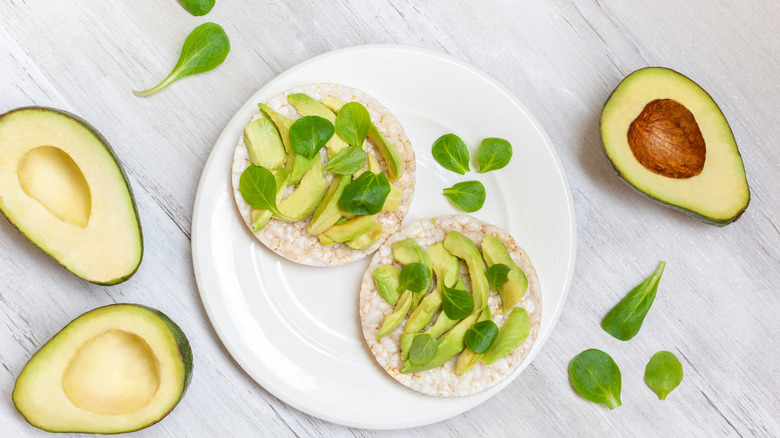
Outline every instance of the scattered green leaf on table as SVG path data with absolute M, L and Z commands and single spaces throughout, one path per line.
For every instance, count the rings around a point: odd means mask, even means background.
M 493 290 L 498 290 L 499 287 L 504 284 L 508 281 L 508 275 L 511 269 L 505 264 L 496 263 L 488 268 L 486 272 L 487 277 Z
M 215 0 L 179 0 L 180 4 L 191 14 L 194 16 L 202 16 L 207 14 L 213 8 L 215 4 Z
M 401 292 L 405 290 L 409 290 L 413 292 L 422 292 L 429 283 L 431 276 L 431 272 L 429 267 L 422 263 L 411 263 L 403 266 L 401 270 L 398 291 Z
M 385 201 L 391 190 L 390 184 L 384 172 L 377 174 L 370 172 L 365 172 L 348 184 L 345 188 L 339 200 L 339 205 L 344 212 L 360 215 L 371 215 L 379 213 L 383 206 Z
M 486 320 L 477 323 L 467 330 L 465 334 L 465 345 L 475 353 L 480 354 L 487 352 L 494 343 L 499 333 L 499 327 L 491 320 Z
M 350 145 L 341 150 L 326 163 L 324 169 L 340 175 L 350 175 L 356 172 L 362 168 L 366 161 L 367 156 L 365 151 L 361 148 Z
M 292 151 L 309 159 L 314 158 L 333 135 L 335 131 L 333 124 L 325 118 L 317 116 L 305 116 L 296 120 L 289 129 L 289 137 Z
M 509 162 L 513 153 L 511 144 L 506 140 L 499 138 L 485 138 L 481 143 L 477 152 L 477 160 L 479 167 L 479 173 L 484 173 L 493 170 L 497 170 L 506 166 Z
M 602 325 L 603 329 L 614 337 L 620 340 L 626 341 L 632 338 L 638 333 L 647 314 L 655 298 L 657 292 L 658 284 L 666 264 L 666 262 L 661 262 L 655 272 L 644 281 L 632 290 L 611 309 L 602 321 Z
M 648 386 L 658 395 L 659 399 L 664 400 L 670 392 L 676 388 L 681 382 L 683 378 L 683 370 L 682 365 L 673 353 L 666 351 L 659 351 L 652 356 L 645 369 L 645 380 Z
M 445 134 L 437 139 L 432 146 L 432 154 L 434 158 L 442 167 L 462 175 L 469 171 L 469 153 L 466 145 L 456 134 Z
M 609 409 L 613 409 L 621 405 L 621 374 L 616 362 L 606 353 L 597 349 L 587 349 L 576 356 L 569 362 L 569 373 L 572 385 L 581 396 L 590 401 L 606 405 Z
M 447 317 L 453 320 L 457 320 L 467 317 L 474 309 L 474 305 L 472 297 L 467 291 L 460 289 L 450 288 L 443 284 L 442 285 L 442 304 L 443 310 Z
M 342 106 L 337 115 L 335 121 L 335 128 L 336 132 L 344 141 L 357 148 L 361 148 L 366 138 L 371 122 L 369 113 L 363 105 L 357 102 L 349 102 Z
M 409 353 L 409 359 L 412 364 L 417 365 L 422 365 L 433 359 L 436 355 L 438 349 L 438 345 L 435 339 L 430 334 L 419 334 L 414 336 Z
M 462 210 L 469 213 L 477 211 L 484 205 L 486 196 L 485 189 L 482 183 L 478 181 L 468 181 L 455 184 L 450 188 L 444 189 L 443 194 L 449 198 L 452 202 Z
M 247 203 L 253 207 L 262 210 L 268 210 L 274 212 L 278 211 L 276 202 L 277 188 L 276 180 L 273 174 L 266 168 L 250 164 L 243 172 L 240 177 L 239 184 L 239 190 Z
M 230 50 L 230 41 L 222 27 L 215 23 L 207 22 L 195 28 L 187 37 L 184 42 L 179 59 L 172 72 L 158 85 L 148 90 L 142 91 L 134 91 L 135 96 L 147 96 L 158 92 L 177 80 L 187 76 L 212 70 L 221 64 L 227 56 Z

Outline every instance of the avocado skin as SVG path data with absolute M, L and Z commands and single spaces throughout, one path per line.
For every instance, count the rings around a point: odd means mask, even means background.
M 750 204 L 751 195 L 748 189 L 748 198 L 744 206 L 734 217 L 724 220 L 718 220 L 674 204 L 667 203 L 643 191 L 630 182 L 624 174 L 618 169 L 609 156 L 601 134 L 600 137 L 600 144 L 610 166 L 620 179 L 624 181 L 627 185 L 645 197 L 654 201 L 711 225 L 722 227 L 730 224 L 738 220 L 742 215 Z M 599 120 L 599 132 L 602 132 L 602 126 L 604 109 L 610 101 L 615 93 L 623 82 L 631 76 L 644 70 L 653 69 L 668 71 L 685 78 L 696 84 L 696 82 L 675 70 L 664 67 L 653 66 L 638 69 L 626 76 L 610 94 L 610 96 L 605 100 Z M 722 111 L 715 101 L 707 91 L 702 88 L 702 90 L 712 101 L 721 113 Z M 733 138 L 733 133 L 727 121 L 726 126 Z M 736 151 L 741 160 L 741 154 L 738 148 Z
M 87 121 L 76 115 L 66 111 L 49 107 L 35 106 L 15 108 L 1 115 L 0 116 L 0 121 L 6 116 L 16 112 L 25 111 L 40 111 L 57 113 L 67 117 L 80 124 L 92 133 L 101 143 L 107 150 L 119 169 L 129 193 L 132 206 L 138 226 L 141 251 L 138 265 L 136 266 L 134 270 L 125 276 L 104 282 L 96 282 L 80 276 L 79 277 L 91 283 L 104 286 L 109 286 L 118 284 L 127 280 L 136 273 L 143 259 L 144 248 L 143 241 L 143 233 L 134 194 L 124 169 L 115 153 L 113 149 L 104 137 L 91 125 Z M 61 263 L 49 253 L 23 233 L 18 228 L 6 215 L 0 208 L 0 212 L 7 222 L 38 249 L 69 271 L 68 267 Z
M 181 361 L 184 366 L 184 379 L 180 396 L 169 410 L 164 412 L 156 419 L 135 429 L 125 430 L 118 432 L 96 433 L 98 434 L 105 435 L 138 431 L 153 425 L 157 423 L 167 416 L 178 404 L 186 391 L 192 379 L 193 363 L 193 358 L 190 345 L 186 336 L 179 326 L 166 315 L 158 310 L 144 305 L 129 303 L 119 303 L 99 307 L 84 313 L 75 318 L 54 335 L 43 345 L 38 350 L 26 363 L 30 363 L 33 359 L 43 348 L 46 345 L 58 336 L 75 322 L 93 313 L 107 308 L 124 306 L 141 308 L 151 312 L 165 323 L 175 340 Z M 22 411 L 16 403 L 15 397 L 12 398 L 14 406 L 30 425 L 42 430 L 49 432 L 81 433 L 75 430 L 71 431 L 48 430 L 41 426 L 30 421 L 22 412 Z M 16 393 L 16 382 L 12 393 Z

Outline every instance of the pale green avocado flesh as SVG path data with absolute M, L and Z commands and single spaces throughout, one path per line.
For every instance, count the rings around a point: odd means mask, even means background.
M 17 378 L 12 397 L 15 406 L 28 422 L 38 428 L 52 432 L 119 433 L 145 428 L 161 420 L 172 410 L 182 397 L 191 379 L 192 367 L 192 353 L 186 337 L 179 327 L 165 315 L 157 310 L 134 304 L 116 304 L 92 310 L 73 320 L 32 356 Z
M 59 110 L 39 107 L 27 107 L 13 110 L 0 116 L 0 212 L 30 241 L 74 274 L 90 282 L 107 285 L 119 283 L 127 279 L 137 270 L 142 258 L 143 246 L 141 230 L 131 189 L 120 165 L 107 142 L 97 131 L 80 118 Z
M 602 145 L 612 167 L 630 186 L 652 199 L 712 224 L 722 226 L 737 220 L 750 203 L 750 193 L 741 156 L 729 124 L 718 106 L 706 91 L 686 76 L 667 68 L 651 67 L 636 71 L 625 78 L 615 89 L 603 108 L 600 121 L 600 129 Z

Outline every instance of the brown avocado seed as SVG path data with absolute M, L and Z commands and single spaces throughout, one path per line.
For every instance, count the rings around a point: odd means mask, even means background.
M 648 103 L 636 119 L 630 124 L 627 135 L 629 145 L 636 160 L 650 171 L 670 178 L 683 179 L 699 175 L 703 169 L 706 156 L 706 145 L 694 115 L 683 105 L 673 99 L 657 99 Z

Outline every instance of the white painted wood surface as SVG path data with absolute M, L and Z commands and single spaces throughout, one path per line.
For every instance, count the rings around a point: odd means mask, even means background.
M 0 224 L 0 436 L 45 436 L 25 422 L 10 402 L 14 380 L 28 358 L 68 321 L 91 308 L 115 302 L 138 302 L 164 310 L 187 331 L 195 353 L 195 379 L 181 404 L 161 423 L 136 434 L 143 437 L 232 436 L 780 436 L 780 295 L 776 287 L 780 271 L 780 47 L 780 3 L 772 0 L 712 1 L 559 0 L 550 2 L 484 1 L 264 1 L 218 0 L 214 11 L 202 18 L 189 16 L 174 0 L 138 0 L 123 2 L 5 0 L 0 7 L 0 112 L 24 105 L 57 106 L 85 117 L 109 139 L 129 173 L 142 218 L 146 251 L 140 270 L 130 281 L 114 287 L 98 287 L 77 279 L 38 251 L 5 222 Z M 227 354 L 207 320 L 194 283 L 189 242 L 192 207 L 199 175 L 215 140 L 238 106 L 273 76 L 310 57 L 333 49 L 368 43 L 396 43 L 432 48 L 472 63 L 504 83 L 535 113 L 554 141 L 568 173 L 578 218 L 578 259 L 569 299 L 557 328 L 538 358 L 512 385 L 485 404 L 450 421 L 407 431 L 378 433 L 341 427 L 307 416 L 283 404 L 252 381 Z M 711 93 L 729 119 L 742 153 L 752 191 L 752 204 L 740 221 L 721 230 L 650 202 L 629 189 L 610 169 L 599 146 L 598 117 L 604 101 L 623 76 L 648 64 L 671 67 L 693 78 Z M 147 88 L 168 75 L 188 31 L 204 21 L 216 21 L 227 30 L 234 47 L 226 62 L 214 72 L 187 78 L 151 98 L 135 98 L 130 90 Z M 575 354 L 589 347 L 603 348 L 615 358 L 623 373 L 623 406 L 613 411 L 583 400 L 570 389 L 566 365 Z M 652 271 L 660 259 L 669 261 L 658 296 L 640 334 L 629 343 L 618 342 L 600 329 L 600 319 L 617 300 Z M 665 401 L 659 401 L 643 382 L 644 365 L 660 349 L 672 350 L 684 364 L 685 380 Z

